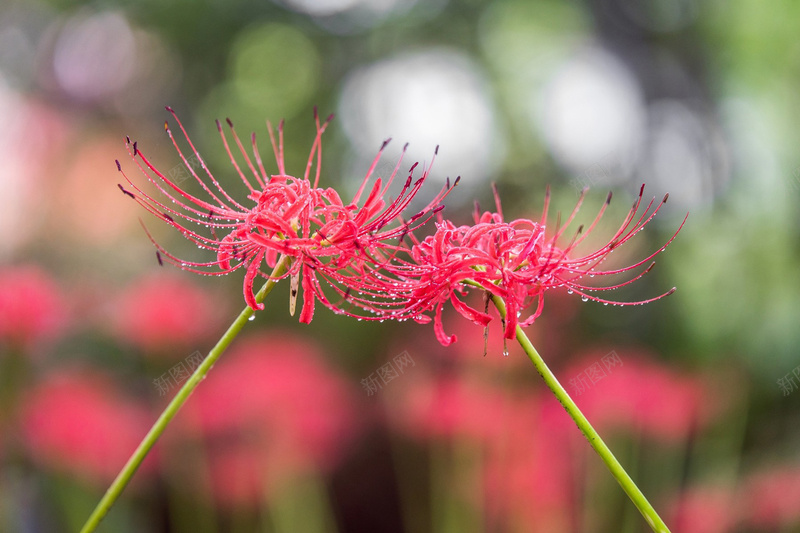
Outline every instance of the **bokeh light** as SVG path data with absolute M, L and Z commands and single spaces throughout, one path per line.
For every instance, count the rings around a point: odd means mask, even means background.
M 502 158 L 504 146 L 494 110 L 494 105 L 484 75 L 469 58 L 453 50 L 433 50 L 427 52 L 397 57 L 360 68 L 347 77 L 342 87 L 339 108 L 344 129 L 362 159 L 371 158 L 384 139 L 391 137 L 396 141 L 387 149 L 387 161 L 397 157 L 404 143 L 409 142 L 408 158 L 412 161 L 430 161 L 437 145 L 442 147 L 431 175 L 442 183 L 445 177 L 469 176 L 464 183 L 466 187 L 472 187 L 490 178 Z

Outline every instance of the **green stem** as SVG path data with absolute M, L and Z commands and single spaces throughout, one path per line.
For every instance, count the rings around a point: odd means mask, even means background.
M 521 327 L 517 324 L 516 333 L 516 338 L 548 386 L 575 422 L 592 447 L 604 462 L 611 473 L 629 497 L 653 530 L 658 533 L 669 533 L 669 529 L 635 483 L 627 473 L 597 432 L 586 418 L 539 354 Z M 506 317 L 506 308 L 502 299 L 492 295 L 492 300 L 502 318 Z
M 115 479 L 82 528 L 80 533 L 89 533 L 93 532 L 123 491 L 142 462 L 171 421 L 222 354 L 255 313 L 250 307 L 245 307 L 190 377 L 167 406 Z M 282 255 L 275 266 L 270 278 L 254 297 L 258 303 L 262 302 L 275 286 L 275 278 L 284 273 L 289 259 Z

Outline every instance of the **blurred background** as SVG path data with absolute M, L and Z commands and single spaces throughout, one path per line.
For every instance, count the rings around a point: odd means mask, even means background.
M 584 186 L 591 187 L 579 218 L 590 221 L 610 190 L 615 196 L 596 238 L 614 231 L 644 182 L 646 197 L 671 195 L 660 215 L 620 253 L 632 262 L 661 247 L 689 211 L 686 225 L 649 276 L 615 296 L 624 301 L 646 299 L 678 286 L 676 294 L 648 306 L 606 307 L 554 290 L 528 335 L 668 523 L 679 532 L 800 532 L 800 398 L 799 219 L 800 3 L 783 0 L 587 0 L 580 2 L 540 0 L 342 0 L 75 2 L 10 0 L 0 6 L 0 523 L 1 532 L 76 532 L 163 407 L 242 307 L 241 275 L 210 279 L 159 264 L 139 219 L 167 249 L 199 259 L 198 250 L 120 193 L 115 158 L 132 178 L 144 180 L 125 150 L 129 135 L 163 173 L 176 177 L 185 171 L 162 126 L 172 105 L 220 183 L 244 197 L 213 121 L 230 117 L 242 138 L 255 131 L 268 171 L 276 172 L 265 121 L 286 120 L 287 171 L 302 174 L 314 134 L 312 107 L 337 115 L 323 139 L 322 184 L 352 195 L 385 137 L 394 137 L 377 170 L 389 175 L 405 142 L 411 143 L 403 165 L 430 163 L 436 144 L 441 146 L 432 174 L 431 196 L 449 175 L 463 180 L 447 201 L 447 216 L 468 222 L 473 201 L 492 206 L 491 183 L 496 182 L 507 218 L 540 215 L 546 185 L 553 187 L 552 215 L 570 212 Z M 166 433 L 99 530 L 119 532 L 381 531 L 392 532 L 643 532 L 646 525 L 516 346 L 505 358 L 497 327 L 492 328 L 486 357 L 482 330 L 454 313 L 444 323 L 460 340 L 446 350 L 437 343 L 431 326 L 361 323 L 319 308 L 310 327 L 288 317 L 285 283 L 212 371 Z

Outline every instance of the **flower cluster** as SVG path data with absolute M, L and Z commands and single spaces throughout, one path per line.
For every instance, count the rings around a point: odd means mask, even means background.
M 654 198 L 640 215 L 644 185 L 622 225 L 605 245 L 582 257 L 575 251 L 599 222 L 610 201 L 611 194 L 587 230 L 580 226 L 566 246 L 559 244 L 583 202 L 585 189 L 565 225 L 552 233 L 546 230 L 549 189 L 540 221 L 521 219 L 505 222 L 496 189 L 496 211 L 481 213 L 476 209 L 473 225 L 456 226 L 441 216 L 442 201 L 457 184 L 448 182 L 425 207 L 408 219 L 403 214 L 428 178 L 430 164 L 415 181 L 413 164 L 399 193 L 391 202 L 384 199 L 400 169 L 402 155 L 388 179 L 371 178 L 388 140 L 382 145 L 353 199 L 346 205 L 334 189 L 318 187 L 321 170 L 321 138 L 331 118 L 321 123 L 315 109 L 316 134 L 302 179 L 287 174 L 284 163 L 283 122 L 278 127 L 277 139 L 269 122 L 270 137 L 277 164 L 277 174 L 267 174 L 253 134 L 251 159 L 229 119 L 227 125 L 245 165 L 238 163 L 221 124 L 216 123 L 230 161 L 249 192 L 244 206 L 229 195 L 208 169 L 173 110 L 168 107 L 205 176 L 199 175 L 177 142 L 167 122 L 165 128 L 189 173 L 204 191 L 204 199 L 192 194 L 159 171 L 130 139 L 126 140 L 130 156 L 159 192 L 151 196 L 126 176 L 117 160 L 117 166 L 131 188 L 119 188 L 202 249 L 215 251 L 215 261 L 192 262 L 179 259 L 154 241 L 160 263 L 163 259 L 193 272 L 217 275 L 244 268 L 244 298 L 250 307 L 261 310 L 264 306 L 256 301 L 253 285 L 257 277 L 271 278 L 267 268 L 274 268 L 282 255 L 291 261 L 287 271 L 276 278 L 291 278 L 291 313 L 300 285 L 304 294 L 300 322 L 311 322 L 316 300 L 336 312 L 371 320 L 414 320 L 421 323 L 433 321 L 437 339 L 446 346 L 457 339 L 444 333 L 442 310 L 449 301 L 461 315 L 484 327 L 493 319 L 488 312 L 488 296 L 504 300 L 507 309 L 503 338 L 513 338 L 517 327 L 530 325 L 542 312 L 544 292 L 561 286 L 587 300 L 624 305 L 644 304 L 672 293 L 673 289 L 657 297 L 635 302 L 614 302 L 591 293 L 627 286 L 647 273 L 653 265 L 627 280 L 604 287 L 591 286 L 584 278 L 629 273 L 650 261 L 674 239 L 680 229 L 660 248 L 635 264 L 615 269 L 600 268 L 610 253 L 629 240 L 652 220 L 669 195 L 654 207 Z M 483 291 L 487 307 L 482 311 L 466 303 L 469 290 Z M 435 232 L 419 241 L 413 233 L 435 217 Z M 523 319 L 522 312 L 531 306 L 534 310 Z
M 359 205 L 383 150 L 389 141 L 385 141 L 352 201 L 346 205 L 334 189 L 318 187 L 321 156 L 321 138 L 332 116 L 322 123 L 314 110 L 317 132 L 303 177 L 297 178 L 285 172 L 283 144 L 283 123 L 279 124 L 277 142 L 270 124 L 270 136 L 277 163 L 277 174 L 268 175 L 258 151 L 255 136 L 251 137 L 253 159 L 248 155 L 231 122 L 227 121 L 233 138 L 252 176 L 248 176 L 236 161 L 221 124 L 217 124 L 223 142 L 234 168 L 249 191 L 247 208 L 229 195 L 208 169 L 173 110 L 167 107 L 177 122 L 208 181 L 197 173 L 176 141 L 168 124 L 165 129 L 189 172 L 208 197 L 204 199 L 191 194 L 155 167 L 134 142 L 127 139 L 129 153 L 139 168 L 165 198 L 161 201 L 146 192 L 126 176 L 118 160 L 116 165 L 132 189 L 119 188 L 152 213 L 177 229 L 200 248 L 216 252 L 216 260 L 205 262 L 185 261 L 171 254 L 152 239 L 157 249 L 159 262 L 168 261 L 193 272 L 212 275 L 227 274 L 241 268 L 245 269 L 244 298 L 252 309 L 262 310 L 264 305 L 256 302 L 253 285 L 258 276 L 269 278 L 264 266 L 273 268 L 281 255 L 292 259 L 291 266 L 280 278 L 292 278 L 291 314 L 301 278 L 304 302 L 299 321 L 309 323 L 313 316 L 315 299 L 338 312 L 341 308 L 327 297 L 320 283 L 321 278 L 346 297 L 352 289 L 366 288 L 361 280 L 367 267 L 383 260 L 393 247 L 387 241 L 409 233 L 429 220 L 440 209 L 439 204 L 453 187 L 445 187 L 423 210 L 405 222 L 399 218 L 428 177 L 428 167 L 415 182 L 412 177 L 417 164 L 412 166 L 403 188 L 394 200 L 387 204 L 384 198 L 400 168 L 402 157 L 385 183 L 380 177 L 375 180 L 363 203 Z M 310 177 L 316 157 L 316 173 L 312 184 Z M 208 228 L 208 236 L 199 232 L 199 227 Z M 354 297 L 353 301 L 359 306 L 363 301 Z
M 506 311 L 504 338 L 514 338 L 517 326 L 529 326 L 543 311 L 543 294 L 549 289 L 564 287 L 571 293 L 577 293 L 584 301 L 593 300 L 604 304 L 635 305 L 647 303 L 671 294 L 675 289 L 650 299 L 632 302 L 617 302 L 593 295 L 593 291 L 607 291 L 629 285 L 650 271 L 654 262 L 633 278 L 609 286 L 599 287 L 588 284 L 585 277 L 606 276 L 627 273 L 640 267 L 666 248 L 680 231 L 680 227 L 664 245 L 647 257 L 627 266 L 615 269 L 605 269 L 600 266 L 611 252 L 629 240 L 652 220 L 667 199 L 668 195 L 654 208 L 655 199 L 651 200 L 642 214 L 637 217 L 643 200 L 644 185 L 641 186 L 638 197 L 620 227 L 605 245 L 584 256 L 575 255 L 575 249 L 598 224 L 611 200 L 610 193 L 595 219 L 587 229 L 579 227 L 567 246 L 561 248 L 558 243 L 569 225 L 574 220 L 586 194 L 585 189 L 564 226 L 551 235 L 547 235 L 545 222 L 549 205 L 549 189 L 546 195 L 542 219 L 537 222 L 521 218 L 505 223 L 499 198 L 495 189 L 496 212 L 474 212 L 474 225 L 456 226 L 447 220 L 438 222 L 434 234 L 415 244 L 409 251 L 413 261 L 390 267 L 406 283 L 386 285 L 385 289 L 398 299 L 408 302 L 407 307 L 418 314 L 433 311 L 437 339 L 446 346 L 457 339 L 444 333 L 441 317 L 444 304 L 449 301 L 461 315 L 484 327 L 492 320 L 490 315 L 466 304 L 463 298 L 470 289 L 480 289 L 505 301 Z M 520 319 L 522 311 L 535 304 L 535 309 L 527 318 Z

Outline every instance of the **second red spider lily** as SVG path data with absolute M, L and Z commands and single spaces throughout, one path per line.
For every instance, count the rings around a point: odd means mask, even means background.
M 321 170 L 321 138 L 332 117 L 321 123 L 315 109 L 316 134 L 302 179 L 286 173 L 284 161 L 283 122 L 279 124 L 277 138 L 269 125 L 270 138 L 277 163 L 277 174 L 267 174 L 253 134 L 251 158 L 228 119 L 229 129 L 247 170 L 237 162 L 221 124 L 217 122 L 221 138 L 235 170 L 249 191 L 246 203 L 235 200 L 211 173 L 172 108 L 166 107 L 177 122 L 190 148 L 191 156 L 200 162 L 200 174 L 177 142 L 168 124 L 165 128 L 186 169 L 204 192 L 203 198 L 191 193 L 156 168 L 134 142 L 127 140 L 128 152 L 138 167 L 159 192 L 156 196 L 146 192 L 126 175 L 118 160 L 116 165 L 130 187 L 119 186 L 121 190 L 159 218 L 167 222 L 200 248 L 215 252 L 216 260 L 200 262 L 184 260 L 169 252 L 150 237 L 157 249 L 159 262 L 166 260 L 186 270 L 207 275 L 224 275 L 241 268 L 246 270 L 243 287 L 245 301 L 252 309 L 264 309 L 255 299 L 253 285 L 258 276 L 269 278 L 266 267 L 273 268 L 281 256 L 291 257 L 292 263 L 281 278 L 289 277 L 292 281 L 290 309 L 293 315 L 299 284 L 302 279 L 303 303 L 299 321 L 307 323 L 313 318 L 315 299 L 336 311 L 359 316 L 343 309 L 326 296 L 320 278 L 332 285 L 340 296 L 348 298 L 351 291 L 369 290 L 363 277 L 396 251 L 397 246 L 389 243 L 390 239 L 402 237 L 425 223 L 443 207 L 439 204 L 452 188 L 448 184 L 418 213 L 405 222 L 401 217 L 428 177 L 430 164 L 415 181 L 416 162 L 410 169 L 404 185 L 395 199 L 388 204 L 384 199 L 402 164 L 402 155 L 386 181 L 379 177 L 367 188 L 388 140 L 383 143 L 352 202 L 345 204 L 334 189 L 318 187 Z M 371 313 L 368 318 L 379 311 L 364 298 L 352 298 L 352 303 Z
M 445 346 L 456 340 L 456 336 L 445 334 L 441 316 L 445 304 L 450 302 L 459 313 L 479 325 L 486 326 L 492 318 L 487 309 L 482 311 L 467 304 L 464 297 L 472 289 L 481 289 L 504 300 L 507 308 L 503 336 L 508 339 L 514 338 L 517 325 L 528 326 L 542 314 L 546 290 L 562 287 L 586 300 L 618 305 L 639 305 L 657 300 L 674 292 L 674 288 L 656 297 L 632 302 L 614 301 L 592 294 L 597 291 L 608 291 L 631 284 L 650 271 L 654 262 L 632 278 L 609 286 L 597 286 L 587 282 L 586 277 L 609 276 L 634 271 L 649 262 L 669 245 L 683 226 L 685 218 L 676 232 L 658 250 L 630 265 L 614 269 L 605 269 L 600 266 L 611 252 L 628 241 L 649 223 L 668 199 L 668 194 L 657 204 L 653 198 L 640 215 L 644 190 L 643 184 L 637 199 L 619 228 L 606 243 L 587 255 L 579 256 L 574 252 L 598 224 L 611 200 L 611 193 L 589 227 L 580 226 L 566 245 L 559 244 L 568 227 L 573 221 L 585 197 L 585 189 L 564 225 L 548 235 L 545 224 L 549 205 L 549 188 L 547 192 L 541 220 L 517 219 L 510 222 L 504 221 L 499 199 L 495 190 L 496 212 L 479 213 L 476 207 L 474 225 L 457 227 L 449 221 L 438 221 L 434 234 L 414 244 L 409 253 L 411 259 L 393 262 L 388 267 L 399 280 L 384 284 L 384 291 L 407 303 L 402 314 L 412 314 L 417 321 L 424 322 L 432 319 L 425 313 L 432 313 L 437 339 Z M 523 319 L 522 311 L 530 307 L 535 309 Z

